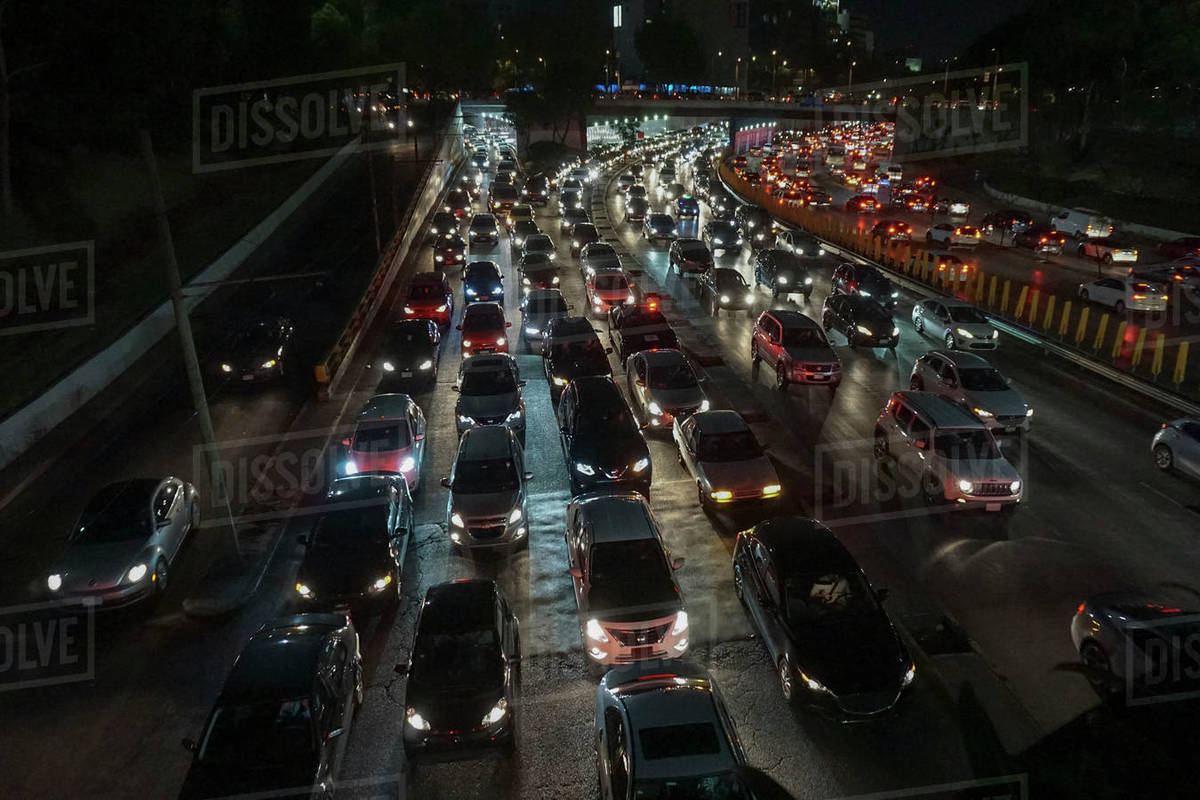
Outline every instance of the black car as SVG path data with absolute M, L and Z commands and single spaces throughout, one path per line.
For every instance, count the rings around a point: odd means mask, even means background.
M 469 305 L 476 302 L 492 302 L 503 303 L 504 297 L 502 274 L 499 266 L 494 261 L 474 261 L 467 264 L 463 273 L 463 287 L 465 303 Z
M 874 299 L 857 295 L 832 294 L 826 298 L 823 306 L 822 323 L 826 333 L 835 330 L 845 335 L 849 344 L 855 346 L 894 348 L 898 343 L 899 331 L 889 311 Z
M 885 593 L 874 590 L 852 556 L 830 531 L 814 520 L 795 517 L 771 519 L 737 535 L 733 558 L 734 587 L 774 665 L 782 693 L 789 703 L 811 707 L 843 719 L 865 719 L 893 709 L 915 677 L 915 665 L 881 603 Z
M 655 310 L 651 310 L 635 305 L 623 305 L 612 308 L 609 312 L 609 337 L 619 360 L 623 363 L 632 354 L 643 350 L 660 349 L 676 349 L 680 346 L 677 337 L 662 312 Z
M 802 295 L 807 303 L 813 291 L 813 283 L 812 272 L 819 268 L 820 260 L 816 258 L 798 256 L 781 249 L 770 248 L 759 251 L 755 259 L 754 276 L 756 285 L 764 286 L 772 293 L 772 297 Z
M 649 498 L 652 473 L 650 454 L 638 424 L 634 418 L 620 390 L 608 375 L 589 375 L 573 379 L 563 392 L 557 410 L 560 440 L 568 468 L 572 497 L 598 489 L 627 491 L 634 490 Z
M 649 203 L 646 199 L 637 197 L 626 200 L 624 219 L 625 222 L 643 222 L 649 210 Z
M 1006 209 L 986 214 L 980 221 L 980 229 L 989 234 L 997 231 L 1013 233 L 1018 233 L 1033 224 L 1033 217 L 1026 212 L 1012 209 Z
M 435 240 L 449 233 L 457 233 L 459 229 L 459 221 L 450 208 L 446 208 L 443 210 L 435 213 L 432 218 L 430 233 L 431 238 Z
M 717 316 L 720 311 L 731 311 L 740 310 L 753 311 L 755 303 L 755 293 L 738 270 L 731 268 L 712 268 L 700 276 L 699 282 L 701 294 L 707 297 L 712 315 Z
M 495 216 L 489 212 L 474 215 L 468 229 L 468 237 L 472 245 L 488 243 L 493 245 L 499 241 L 499 232 Z
M 353 713 L 363 699 L 363 672 L 356 629 L 345 614 L 300 614 L 264 624 L 246 643 L 232 668 L 197 741 L 185 739 L 183 745 L 194 754 L 179 799 L 184 800 L 250 795 L 281 797 L 291 789 L 296 797 L 328 796 L 338 775 Z
M 325 503 L 328 508 L 318 515 L 309 534 L 296 537 L 306 550 L 294 586 L 297 603 L 310 610 L 330 610 L 349 606 L 353 613 L 377 613 L 397 607 L 402 596 L 401 581 L 405 556 L 414 527 L 412 501 L 403 476 L 398 474 L 368 474 L 336 479 L 332 484 Z
M 211 371 L 218 377 L 241 383 L 265 383 L 283 378 L 292 365 L 294 345 L 294 326 L 291 320 L 284 316 L 255 319 L 239 328 L 212 361 Z
M 515 702 L 520 682 L 520 646 L 518 621 L 493 579 L 457 579 L 428 588 L 418 616 L 409 663 L 397 665 L 396 672 L 407 675 L 403 743 L 406 756 L 411 759 L 424 753 L 494 746 L 512 747 L 518 709 Z
M 455 407 L 456 429 L 459 436 L 471 428 L 486 425 L 508 425 L 524 446 L 526 433 L 525 408 L 522 390 L 526 382 L 521 380 L 516 359 L 507 353 L 472 355 L 462 361 L 454 391 L 459 394 Z
M 1037 253 L 1061 254 L 1066 243 L 1066 236 L 1051 225 L 1041 224 L 1032 224 L 1014 233 L 1012 240 L 1014 246 L 1030 248 Z
M 518 270 L 523 293 L 527 294 L 534 289 L 557 289 L 561 281 L 557 265 L 547 253 L 533 252 L 521 257 L 518 263 Z
M 734 216 L 735 210 L 739 205 L 736 200 L 729 195 L 724 189 L 714 187 L 708 202 L 714 219 L 721 220 L 732 220 Z
M 774 235 L 771 228 L 772 222 L 770 215 L 766 210 L 758 206 L 750 205 L 739 205 L 734 212 L 734 220 L 741 228 L 745 239 L 750 243 L 752 250 L 770 246 L 774 243 Z
M 694 238 L 681 238 L 672 243 L 669 250 L 668 263 L 668 272 L 674 269 L 681 273 L 703 273 L 713 266 L 713 256 L 702 240 Z
M 565 209 L 561 215 L 560 224 L 560 232 L 570 235 L 573 231 L 576 225 L 591 222 L 590 218 L 586 211 L 581 207 Z
M 521 194 L 524 201 L 535 205 L 546 206 L 549 201 L 551 190 L 550 180 L 545 175 L 535 175 L 529 179 L 521 190 Z
M 595 225 L 590 222 L 582 222 L 574 225 L 571 234 L 571 253 L 573 257 L 578 257 L 583 247 L 590 243 L 600 241 L 601 237 Z
M 740 250 L 743 243 L 741 228 L 731 220 L 724 220 L 716 219 L 706 223 L 702 232 L 702 239 L 709 247 L 714 254 L 719 250 L 725 253 L 736 253 Z
M 513 254 L 515 254 L 520 251 L 527 237 L 541 233 L 540 228 L 534 220 L 530 219 L 525 219 L 514 222 L 510 234 L 510 248 Z
M 582 317 L 565 317 L 551 320 L 547 325 L 542 345 L 542 354 L 544 370 L 553 401 L 557 403 L 565 387 L 575 378 L 592 375 L 609 376 L 613 373 L 607 356 L 612 350 L 604 347 L 590 321 Z
M 466 217 L 471 211 L 473 204 L 471 196 L 465 189 L 453 189 L 447 194 L 445 210 L 453 214 L 456 220 Z
M 442 234 L 435 242 L 434 249 L 434 260 L 436 268 L 441 268 L 452 265 L 461 264 L 465 261 L 466 243 L 458 233 Z
M 397 320 L 388 330 L 377 357 L 372 363 L 372 367 L 379 370 L 381 391 L 398 391 L 409 383 L 431 384 L 435 382 L 440 361 L 440 329 L 434 321 L 426 319 Z
M 889 310 L 894 308 L 900 292 L 891 281 L 877 268 L 871 265 L 844 262 L 834 269 L 831 281 L 831 290 L 833 294 L 857 295 L 875 300 Z

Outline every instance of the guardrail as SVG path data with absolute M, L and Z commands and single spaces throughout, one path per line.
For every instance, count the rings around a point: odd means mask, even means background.
M 921 288 L 971 302 L 1028 340 L 1129 387 L 1135 388 L 1188 413 L 1196 414 L 1200 388 L 1195 379 L 1200 367 L 1186 337 L 1173 337 L 1153 327 L 1155 317 L 1145 316 L 1149 324 L 1135 324 L 1130 316 L 1096 310 L 1078 298 L 1058 296 L 1031 285 L 1000 278 L 969 265 L 940 264 L 930 251 L 908 242 L 886 242 L 864 229 L 831 215 L 807 207 L 784 204 L 736 176 L 725 161 L 719 162 L 719 177 L 735 194 L 754 199 L 776 217 L 804 229 L 840 249 L 857 255 Z M 1167 313 L 1184 306 L 1183 287 L 1176 285 Z
M 434 209 L 435 203 L 465 158 L 462 137 L 462 110 L 460 104 L 451 119 L 437 137 L 437 142 L 402 221 L 380 258 L 374 274 L 337 340 L 313 368 L 320 399 L 327 399 L 336 392 L 345 372 L 342 368 L 350 363 L 358 347 L 363 333 L 369 329 L 394 283 L 414 242 L 418 242 L 426 229 L 424 222 Z

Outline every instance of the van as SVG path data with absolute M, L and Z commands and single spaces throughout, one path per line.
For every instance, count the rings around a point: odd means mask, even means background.
M 1050 223 L 1061 233 L 1072 236 L 1076 239 L 1091 238 L 1104 238 L 1112 235 L 1115 229 L 1113 222 L 1099 212 L 1091 209 L 1063 209 L 1050 218 Z

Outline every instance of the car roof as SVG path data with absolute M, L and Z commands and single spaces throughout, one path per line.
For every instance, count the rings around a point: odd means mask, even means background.
M 650 691 L 621 693 L 620 697 L 636 733 L 637 744 L 634 754 L 637 778 L 668 778 L 691 774 L 713 774 L 733 769 L 737 762 L 730 749 L 721 718 L 716 709 L 711 682 L 685 679 L 684 683 L 673 682 Z M 703 723 L 712 724 L 719 748 L 719 752 L 650 759 L 642 757 L 641 731 L 645 729 Z
M 504 318 L 503 310 L 499 304 L 494 302 L 482 302 L 469 305 L 464 311 L 464 320 L 468 317 L 495 317 Z
M 217 701 L 218 705 L 279 701 L 310 695 L 318 661 L 329 627 L 295 624 L 264 628 L 250 638 L 236 660 Z
M 407 414 L 411 399 L 408 394 L 399 393 L 378 394 L 368 400 L 361 409 L 358 418 L 360 422 L 370 419 L 391 419 L 402 418 Z
M 647 503 L 641 495 L 633 492 L 620 493 L 598 493 L 577 497 L 572 502 L 586 517 L 593 542 L 635 541 L 654 537 L 656 528 Z
M 432 284 L 441 287 L 445 281 L 445 277 L 441 273 L 433 272 L 423 272 L 414 274 L 409 285 L 426 284 Z
M 766 547 L 772 558 L 779 566 L 786 566 L 794 560 L 809 563 L 824 559 L 823 567 L 833 560 L 855 563 L 846 549 L 830 530 L 817 520 L 799 516 L 789 516 L 770 519 L 759 523 L 753 529 L 754 536 Z
M 511 433 L 507 425 L 485 425 L 469 429 L 463 434 L 458 451 L 457 459 L 474 461 L 485 460 L 504 459 L 511 456 Z
M 492 629 L 495 624 L 494 604 L 497 593 L 496 583 L 490 579 L 479 578 L 469 579 L 462 578 L 430 586 L 426 591 L 420 612 L 420 624 L 417 635 L 428 631 Z
M 931 351 L 929 354 L 935 354 L 952 363 L 960 369 L 991 368 L 992 366 L 986 359 L 974 353 L 964 352 L 963 351 L 939 349 Z
M 795 310 L 785 309 L 773 309 L 765 313 L 776 319 L 783 327 L 810 328 L 820 328 L 817 322 L 800 312 Z
M 961 406 L 945 397 L 930 392 L 910 391 L 902 391 L 895 394 L 904 399 L 906 403 L 929 419 L 934 426 L 941 428 L 956 428 L 986 430 L 986 426 L 977 418 Z
M 736 411 L 728 410 L 714 410 L 703 412 L 699 412 L 692 415 L 697 432 L 704 434 L 717 434 L 738 432 L 748 430 L 748 427 L 743 418 Z

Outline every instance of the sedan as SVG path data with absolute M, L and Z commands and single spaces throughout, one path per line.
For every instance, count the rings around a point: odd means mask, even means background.
M 255 319 L 237 330 L 213 362 L 213 372 L 223 378 L 245 384 L 259 384 L 282 379 L 291 366 L 294 346 L 294 325 L 288 317 L 279 317 Z
M 371 366 L 381 370 L 380 383 L 381 389 L 389 391 L 395 388 L 402 388 L 411 382 L 426 385 L 435 383 L 440 359 L 441 331 L 432 320 L 422 319 L 396 321 L 386 333 L 384 342 Z
M 823 328 L 827 333 L 836 330 L 845 336 L 850 346 L 880 347 L 894 349 L 899 341 L 899 329 L 895 324 L 889 311 L 873 299 L 856 295 L 833 294 L 827 297 L 823 305 L 822 320 Z
M 905 222 L 898 220 L 881 220 L 872 227 L 871 236 L 888 242 L 903 241 L 911 240 L 913 232 L 912 226 Z
M 1066 243 L 1066 237 L 1050 225 L 1034 224 L 1027 227 L 1013 235 L 1013 246 L 1029 248 L 1040 254 L 1061 254 Z
M 633 353 L 626 361 L 626 389 L 635 416 L 643 426 L 662 428 L 671 425 L 675 417 L 709 409 L 709 403 L 700 385 L 700 381 L 688 358 L 677 349 L 658 349 Z
M 938 223 L 931 226 L 925 237 L 926 243 L 930 245 L 937 244 L 947 248 L 958 247 L 973 247 L 979 244 L 982 238 L 982 232 L 972 226 L 966 225 L 956 225 L 949 223 Z
M 167 588 L 170 571 L 186 539 L 199 524 L 198 492 L 193 485 L 175 477 L 122 480 L 104 487 L 86 505 L 68 540 L 66 551 L 51 564 L 46 580 L 49 593 L 54 599 L 106 609 L 124 606 L 162 595 Z
M 478 302 L 493 302 L 502 303 L 504 298 L 504 291 L 500 267 L 494 261 L 473 261 L 466 265 L 463 272 L 463 287 L 465 304 L 469 305 Z
M 643 198 L 632 198 L 625 203 L 624 214 L 624 222 L 629 223 L 644 221 L 649 210 L 649 202 Z
M 595 242 L 600 241 L 601 237 L 595 225 L 589 222 L 574 224 L 571 235 L 571 252 L 572 256 L 578 258 L 583 248 L 589 244 Z
M 526 433 L 525 407 L 522 390 L 526 383 L 520 379 L 518 366 L 514 357 L 508 354 L 483 354 L 465 358 L 461 364 L 454 390 L 459 396 L 454 408 L 457 434 L 461 436 L 474 427 L 488 425 L 505 425 L 515 432 L 523 445 Z
M 506 547 L 522 548 L 528 545 L 527 484 L 533 477 L 532 473 L 526 472 L 523 447 L 511 430 L 503 425 L 491 424 L 469 429 L 462 435 L 450 476 L 442 479 L 442 485 L 449 490 L 446 509 L 446 526 L 451 542 L 457 551 Z
M 474 214 L 468 229 L 468 238 L 472 246 L 485 243 L 496 244 L 499 240 L 499 231 L 494 214 L 489 213 Z
M 775 238 L 775 248 L 803 256 L 824 256 L 826 251 L 822 243 L 813 236 L 804 232 L 789 230 L 785 230 L 778 233 Z
M 550 259 L 556 259 L 556 245 L 549 235 L 542 233 L 529 235 L 524 241 L 522 247 L 522 255 L 525 256 L 536 253 L 546 254 Z
M 680 219 L 694 219 L 698 218 L 700 211 L 698 201 L 689 195 L 685 195 L 678 198 L 672 206 L 672 209 L 676 217 Z
M 400 393 L 377 394 L 365 403 L 358 416 L 353 434 L 341 441 L 347 455 L 342 470 L 346 476 L 375 472 L 403 474 L 411 494 L 419 490 L 425 445 L 426 421 L 422 410 L 408 395 Z
M 1080 285 L 1078 295 L 1083 302 L 1092 302 L 1111 307 L 1119 314 L 1124 313 L 1127 309 L 1151 312 L 1166 311 L 1169 296 L 1160 285 L 1148 283 L 1135 277 L 1122 278 L 1106 278 Z
M 962 349 L 971 350 L 996 349 L 998 341 L 998 332 L 984 314 L 968 303 L 949 299 L 926 299 L 915 304 L 912 313 L 912 322 L 917 332 L 943 342 L 948 350 Z
M 984 359 L 976 354 L 949 350 L 934 350 L 916 359 L 910 379 L 910 388 L 915 391 L 926 391 L 941 395 L 968 409 L 995 434 L 1028 432 L 1033 410 L 1017 391 L 1011 388 L 1010 381 Z
M 743 242 L 743 237 L 740 227 L 731 220 L 714 220 L 705 224 L 702 233 L 702 239 L 710 248 L 714 254 L 719 250 L 727 254 L 735 253 L 741 249 Z
M 1160 243 L 1157 247 L 1158 253 L 1166 258 L 1171 259 L 1181 258 L 1189 256 L 1200 256 L 1200 237 L 1182 237 L 1171 241 Z
M 514 223 L 511 230 L 509 239 L 511 252 L 515 255 L 519 253 L 523 245 L 526 238 L 532 235 L 538 234 L 542 232 L 537 224 L 534 220 L 521 220 Z
M 673 241 L 677 236 L 675 221 L 669 214 L 652 213 L 646 217 L 643 224 L 642 237 L 652 242 L 658 240 Z
M 565 234 L 572 235 L 575 225 L 590 223 L 591 219 L 585 210 L 579 207 L 564 209 L 560 221 L 560 232 Z
M 707 297 L 711 314 L 716 317 L 721 310 L 729 311 L 744 310 L 751 313 L 754 309 L 756 297 L 752 288 L 738 270 L 731 268 L 711 268 L 700 276 L 699 285 L 701 294 Z
M 874 589 L 850 553 L 827 528 L 814 520 L 792 517 L 768 520 L 738 534 L 733 555 L 734 588 L 775 669 L 783 698 L 791 705 L 808 707 L 843 721 L 863 720 L 892 711 L 915 679 L 916 666 L 882 604 L 886 592 Z
M 457 329 L 462 332 L 462 348 L 464 357 L 484 352 L 508 353 L 507 329 L 512 324 L 506 320 L 502 307 L 495 302 L 485 302 L 468 306 Z
M 670 246 L 668 258 L 668 271 L 676 270 L 682 274 L 686 272 L 691 273 L 703 273 L 713 265 L 713 258 L 712 254 L 700 239 L 690 238 L 681 238 L 674 241 Z
M 467 244 L 458 233 L 450 233 L 442 236 L 437 239 L 434 246 L 434 261 L 436 266 L 441 267 L 457 264 L 462 264 L 465 260 L 465 256 Z
M 1164 423 L 1152 439 L 1151 448 L 1154 464 L 1163 471 L 1172 471 L 1200 480 L 1200 420 L 1187 418 L 1183 418 Z
M 521 314 L 521 335 L 528 341 L 542 339 L 547 325 L 551 320 L 567 317 L 572 307 L 566 303 L 560 291 L 552 288 L 532 289 L 522 300 L 520 308 Z
M 774 500 L 780 496 L 782 487 L 777 472 L 751 430 L 737 412 L 725 410 L 698 412 L 686 417 L 676 416 L 671 430 L 680 461 L 697 485 L 698 503 L 702 509 L 738 503 Z
M 877 199 L 871 196 L 859 194 L 846 201 L 845 207 L 846 211 L 854 213 L 876 213 L 879 209 L 879 205 Z
M 1121 263 L 1136 263 L 1138 259 L 1138 250 L 1133 246 L 1124 244 L 1110 237 L 1098 237 L 1086 239 L 1078 245 L 1077 253 L 1080 257 L 1092 259 L 1104 264 Z

